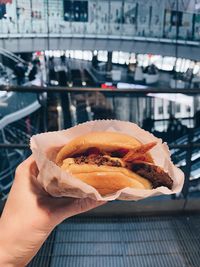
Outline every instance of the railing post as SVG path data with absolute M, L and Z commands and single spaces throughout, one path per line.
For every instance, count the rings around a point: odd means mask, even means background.
M 185 180 L 184 185 L 182 191 L 184 198 L 187 198 L 189 189 L 190 178 L 192 163 L 192 159 L 191 161 L 193 146 L 192 147 L 193 135 L 193 129 L 191 130 L 189 130 L 188 137 L 188 142 L 189 148 L 187 149 L 186 158 L 186 168 L 184 174 L 185 172 Z
M 60 100 L 63 113 L 64 128 L 66 129 L 72 127 L 72 122 L 70 110 L 70 105 L 69 96 L 67 92 L 64 91 L 60 93 Z

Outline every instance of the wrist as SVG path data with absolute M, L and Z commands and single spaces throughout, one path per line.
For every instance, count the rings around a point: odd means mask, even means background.
M 25 266 L 25 262 L 24 264 L 21 254 L 17 251 L 19 250 L 20 252 L 20 248 L 19 241 L 13 233 L 13 229 L 11 227 L 10 229 L 5 226 L 2 220 L 0 220 L 0 266 L 11 267 L 21 267 Z
M 0 240 L 0 266 L 9 267 L 18 267 L 18 266 L 20 267 L 17 263 L 14 263 L 12 258 L 11 257 L 8 253 L 8 252 L 4 250 L 3 245 L 3 243 L 2 245 Z M 23 266 L 21 264 L 21 267 Z
M 26 266 L 38 251 L 48 236 L 50 232 L 41 231 L 31 228 L 28 229 L 25 227 L 15 224 L 14 221 L 12 225 L 0 219 L 0 266 L 9 267 L 22 267 Z

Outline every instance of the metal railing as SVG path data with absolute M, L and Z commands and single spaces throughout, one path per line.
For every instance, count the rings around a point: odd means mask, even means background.
M 149 87 L 145 88 L 121 89 L 104 89 L 96 87 L 67 87 L 55 86 L 57 87 L 51 86 L 42 87 L 20 86 L 0 85 L 0 91 L 5 91 L 9 92 L 13 91 L 18 92 L 32 92 L 37 93 L 48 92 L 46 93 L 55 92 L 63 92 L 72 93 L 77 92 L 81 93 L 90 92 L 98 92 L 107 93 L 110 95 L 115 94 L 124 95 L 127 93 L 133 96 L 133 97 L 138 95 L 139 94 L 143 95 L 151 93 L 165 93 L 174 94 L 181 93 L 190 95 L 193 94 L 200 94 L 200 89 L 198 88 L 185 88 L 187 89 L 178 88 L 172 89 L 174 88 L 163 88 Z

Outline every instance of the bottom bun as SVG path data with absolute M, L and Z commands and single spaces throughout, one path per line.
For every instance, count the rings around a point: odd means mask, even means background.
M 110 194 L 114 193 L 119 190 L 124 188 L 129 187 L 137 189 L 146 189 L 146 188 L 143 183 L 138 182 L 138 181 L 125 176 L 121 173 L 106 173 L 102 172 L 98 173 L 94 172 L 95 173 L 90 173 L 76 174 L 77 179 L 78 178 L 84 182 L 92 186 L 102 195 Z
M 69 159 L 64 161 L 64 163 L 61 167 L 62 169 L 70 172 L 70 173 L 84 182 L 92 186 L 102 195 L 111 194 L 115 192 L 124 188 L 129 187 L 137 189 L 152 189 L 152 184 L 146 179 L 135 173 L 128 170 L 124 168 L 105 166 L 97 167 L 99 166 L 91 165 L 87 164 L 79 165 L 73 163 L 73 159 Z

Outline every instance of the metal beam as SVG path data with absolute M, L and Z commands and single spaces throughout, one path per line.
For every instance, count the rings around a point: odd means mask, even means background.
M 194 94 L 200 94 L 200 89 L 198 88 L 191 88 L 183 89 L 175 88 L 177 89 L 165 88 L 158 88 L 154 87 L 144 88 L 124 89 L 104 89 L 92 87 L 93 88 L 73 87 L 75 88 L 63 87 L 58 86 L 58 87 L 49 86 L 45 87 L 17 86 L 0 85 L 0 91 L 4 91 L 11 92 L 13 91 L 18 92 L 31 92 L 35 93 L 50 92 L 67 92 L 71 93 L 76 92 L 82 93 L 89 92 L 99 92 L 111 94 L 123 94 L 130 93 L 128 94 L 137 93 L 141 94 L 156 93 L 173 93 Z

